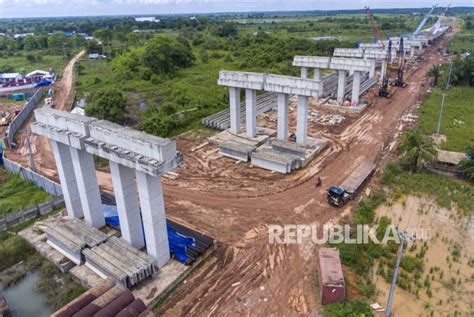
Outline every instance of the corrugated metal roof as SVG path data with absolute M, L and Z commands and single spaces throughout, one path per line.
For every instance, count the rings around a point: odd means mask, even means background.
M 338 250 L 334 248 L 322 248 L 319 250 L 320 274 L 322 280 L 322 284 L 327 285 L 331 284 L 336 285 L 344 285 L 344 279 Z
M 437 161 L 443 163 L 450 163 L 448 164 L 458 165 L 462 160 L 466 159 L 466 153 L 448 151 L 440 150 L 438 150 L 437 157 Z

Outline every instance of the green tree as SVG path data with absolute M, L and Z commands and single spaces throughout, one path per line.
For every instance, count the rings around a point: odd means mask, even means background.
M 89 54 L 94 53 L 102 54 L 103 52 L 103 46 L 100 44 L 95 40 L 90 40 L 85 43 L 86 49 Z
M 359 300 L 351 300 L 346 303 L 330 304 L 324 306 L 324 316 L 327 317 L 369 317 L 373 315 L 371 308 L 369 304 L 363 301 Z
M 58 55 L 65 54 L 67 55 L 69 50 L 69 42 L 67 36 L 62 32 L 56 32 L 54 33 L 48 37 L 48 47 L 51 51 L 54 54 Z
M 124 119 L 126 112 L 126 98 L 122 92 L 117 89 L 114 88 L 110 89 L 103 89 L 94 94 L 92 99 L 93 101 L 86 106 L 85 111 L 86 115 L 95 117 L 101 119 L 108 120 L 114 122 L 120 122 Z
M 432 77 L 433 77 L 433 82 L 434 86 L 437 86 L 438 84 L 439 78 L 441 74 L 441 69 L 439 65 L 437 64 L 436 64 L 432 66 L 428 73 L 429 76 Z
M 474 180 L 474 144 L 471 144 L 468 148 L 466 155 L 466 159 L 461 162 L 459 166 L 459 167 L 463 174 L 464 175 L 468 178 Z
M 200 52 L 200 58 L 202 63 L 207 64 L 209 61 L 209 55 L 207 51 L 208 50 L 202 49 Z
M 144 65 L 148 67 L 154 74 L 172 74 L 176 72 L 177 68 L 181 68 L 190 67 L 193 63 L 195 59 L 189 44 L 168 37 L 158 36 L 146 42 L 143 57 Z
M 112 60 L 111 64 L 111 68 L 114 74 L 121 79 L 129 80 L 136 76 L 139 70 L 139 66 L 141 65 L 140 57 L 135 53 L 127 53 L 119 55 Z
M 78 63 L 75 66 L 77 75 L 82 75 L 82 73 L 85 67 L 82 64 Z
M 34 50 L 38 48 L 38 44 L 35 37 L 33 36 L 26 36 L 23 40 L 24 50 L 25 50 L 29 51 Z
M 400 143 L 398 146 L 398 151 L 405 163 L 413 170 L 419 170 L 423 167 L 423 163 L 427 161 L 431 162 L 436 154 L 436 150 L 433 145 L 432 141 L 426 136 L 422 134 L 417 130 L 409 129 L 402 134 Z
M 93 36 L 101 40 L 104 44 L 108 44 L 112 39 L 113 35 L 111 30 L 103 28 L 99 29 L 97 29 L 93 34 Z

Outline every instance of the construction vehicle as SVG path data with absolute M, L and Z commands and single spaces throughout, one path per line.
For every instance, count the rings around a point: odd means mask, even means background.
M 386 62 L 386 66 L 385 73 L 383 76 L 383 80 L 379 91 L 379 96 L 388 98 L 389 96 L 390 98 L 390 89 L 389 85 L 390 75 L 391 70 L 390 67 L 392 61 L 391 57 L 392 47 L 392 42 L 393 41 L 389 40 L 387 54 L 385 64 Z
M 291 133 L 288 137 L 287 141 L 288 140 L 290 142 L 296 142 L 296 135 L 295 133 Z
M 428 20 L 431 14 L 435 9 L 438 5 L 436 3 L 425 16 L 420 23 L 416 29 L 412 34 L 411 37 L 412 39 L 416 39 L 416 38 L 418 34 L 421 30 Z
M 394 84 L 394 85 L 399 87 L 403 87 L 403 88 L 407 86 L 407 84 L 404 79 L 405 58 L 404 47 L 404 42 L 403 37 L 400 37 L 399 50 L 398 48 L 397 57 L 397 63 L 396 67 L 391 67 L 391 68 L 396 70 L 397 72 L 397 78 Z
M 372 162 L 363 162 L 349 175 L 340 186 L 333 186 L 329 188 L 327 195 L 327 200 L 330 205 L 337 207 L 341 207 L 345 205 L 348 201 L 354 199 L 357 193 L 374 172 L 376 167 L 376 165 Z

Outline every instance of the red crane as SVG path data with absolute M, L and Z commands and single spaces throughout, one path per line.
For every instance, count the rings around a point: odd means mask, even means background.
M 381 47 L 385 49 L 385 47 L 383 43 L 380 39 L 380 33 L 375 19 L 368 5 L 364 8 L 367 10 L 367 14 L 370 22 L 371 23 L 372 31 L 374 35 L 374 43 L 378 43 Z

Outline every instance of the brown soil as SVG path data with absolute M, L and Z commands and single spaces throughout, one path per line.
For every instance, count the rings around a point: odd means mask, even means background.
M 381 161 L 390 154 L 400 133 L 408 124 L 402 117 L 415 110 L 417 102 L 425 98 L 427 87 L 426 73 L 433 64 L 442 62 L 442 57 L 436 53 L 438 47 L 445 46 L 450 35 L 426 51 L 425 60 L 408 71 L 409 86 L 405 89 L 393 88 L 393 98 L 388 99 L 376 97 L 373 92 L 369 93 L 373 105 L 359 116 L 347 116 L 340 127 L 321 126 L 310 122 L 310 134 L 324 136 L 332 142 L 309 166 L 288 176 L 283 176 L 220 157 L 213 144 L 191 151 L 203 142 L 177 138 L 178 149 L 184 154 L 185 162 L 176 172 L 179 176 L 175 179 L 165 179 L 164 193 L 169 216 L 204 231 L 217 239 L 220 244 L 216 255 L 176 289 L 169 301 L 160 307 L 159 313 L 167 316 L 188 315 L 252 315 L 256 316 L 273 315 L 317 314 L 320 308 L 310 281 L 316 267 L 316 247 L 310 242 L 298 246 L 270 245 L 267 239 L 267 224 L 319 224 L 339 219 L 341 213 L 350 214 L 352 204 L 342 211 L 328 206 L 325 197 L 325 190 L 328 185 L 341 183 L 359 163 L 365 160 Z M 37 165 L 43 174 L 55 177 L 55 165 L 47 143 L 39 142 L 37 137 L 34 149 Z M 98 172 L 99 184 L 106 190 L 112 191 L 110 174 Z M 27 163 L 27 156 L 19 152 L 7 153 L 18 162 Z M 313 180 L 315 175 L 320 175 L 323 180 L 323 187 L 315 189 Z M 316 109 L 322 113 L 327 110 Z

